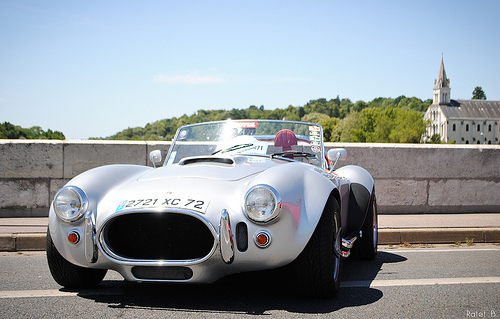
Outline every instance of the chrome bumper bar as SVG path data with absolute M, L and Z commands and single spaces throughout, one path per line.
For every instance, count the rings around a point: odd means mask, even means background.
M 84 239 L 85 247 L 84 245 L 85 252 L 85 256 L 88 262 L 93 263 L 97 262 L 98 256 L 98 251 L 95 221 L 95 217 L 94 212 L 90 211 L 85 214 L 85 234 Z
M 346 258 L 350 256 L 350 250 L 353 246 L 354 242 L 358 239 L 358 236 L 354 236 L 349 239 L 341 238 L 341 230 L 340 228 L 336 236 L 336 243 L 335 247 L 336 251 L 336 254 L 340 257 Z M 362 233 L 360 230 L 359 235 L 359 237 L 362 237 Z M 338 245 L 339 242 L 341 242 L 341 245 Z
M 219 229 L 219 243 L 221 256 L 223 261 L 227 264 L 231 264 L 234 259 L 234 247 L 233 238 L 230 225 L 230 220 L 229 215 L 226 209 L 221 210 L 221 215 Z

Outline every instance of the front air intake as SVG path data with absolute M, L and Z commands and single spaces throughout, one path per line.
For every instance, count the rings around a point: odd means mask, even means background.
M 242 222 L 241 222 L 237 224 L 236 229 L 237 247 L 239 251 L 244 252 L 248 249 L 248 231 L 246 223 Z
M 136 266 L 132 268 L 132 273 L 135 278 L 145 280 L 187 280 L 193 277 L 193 272 L 189 267 L 174 266 Z
M 178 213 L 166 212 L 158 213 L 143 212 L 120 215 L 107 222 L 103 232 L 103 238 L 106 250 L 116 257 L 129 260 L 155 260 L 178 261 L 189 261 L 203 259 L 211 253 L 215 244 L 214 236 L 206 224 L 200 219 L 190 215 Z

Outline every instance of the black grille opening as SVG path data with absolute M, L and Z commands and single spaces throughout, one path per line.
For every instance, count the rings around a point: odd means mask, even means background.
M 237 243 L 237 247 L 239 251 L 244 252 L 248 249 L 248 232 L 246 223 L 242 222 L 241 222 L 237 224 L 236 231 Z
M 199 219 L 189 215 L 174 213 L 133 213 L 119 216 L 109 222 L 104 232 L 104 240 L 109 249 L 115 254 L 124 258 L 131 259 L 166 260 L 186 260 L 201 259 L 210 253 L 214 244 L 214 238 L 208 227 Z
M 194 275 L 191 269 L 187 267 L 175 266 L 137 266 L 132 268 L 132 274 L 138 279 L 161 280 L 187 280 L 189 279 Z

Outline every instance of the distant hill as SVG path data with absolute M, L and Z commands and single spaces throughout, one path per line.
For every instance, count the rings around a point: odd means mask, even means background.
M 324 129 L 325 140 L 332 142 L 382 142 L 405 143 L 419 143 L 425 131 L 426 124 L 423 119 L 423 114 L 432 103 L 431 98 L 424 101 L 415 97 L 408 98 L 404 96 L 400 96 L 395 99 L 389 98 L 377 98 L 369 102 L 359 101 L 352 103 L 350 99 L 342 99 L 338 98 L 328 100 L 323 98 L 311 100 L 304 106 L 294 106 L 290 105 L 284 109 L 267 110 L 262 106 L 251 105 L 246 109 L 218 110 L 199 110 L 190 116 L 184 115 L 179 118 L 162 119 L 142 127 L 128 128 L 111 136 L 104 138 L 90 138 L 94 139 L 125 140 L 163 140 L 168 141 L 172 139 L 178 127 L 183 125 L 209 121 L 232 119 L 282 119 L 320 123 Z

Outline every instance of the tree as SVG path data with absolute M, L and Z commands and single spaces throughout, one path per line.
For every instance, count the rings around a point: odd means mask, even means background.
M 22 129 L 20 126 L 16 126 L 12 124 L 9 122 L 5 122 L 2 124 L 0 124 L 0 138 L 5 139 L 13 139 L 26 138 L 26 134 Z
M 326 142 L 336 142 L 340 141 L 340 137 L 337 133 L 336 128 L 337 127 L 340 120 L 337 118 L 333 117 L 329 118 L 325 118 L 323 117 L 318 120 L 318 124 L 320 124 L 323 128 L 323 132 L 324 138 Z
M 363 121 L 362 117 L 360 112 L 352 112 L 344 119 L 338 124 L 340 125 L 339 130 L 341 132 L 334 132 L 334 135 L 340 135 L 340 142 L 364 142 L 366 141 L 364 133 L 362 129 Z
M 393 129 L 389 135 L 390 142 L 395 143 L 419 143 L 423 134 L 424 134 L 426 130 L 426 126 L 421 113 L 417 111 L 398 108 L 394 109 L 396 113 Z
M 314 123 L 319 123 L 321 119 L 329 119 L 329 116 L 325 114 L 316 112 L 314 112 L 312 113 L 306 114 L 305 116 L 301 118 L 301 121 L 305 122 Z
M 30 128 L 23 128 L 19 126 L 14 125 L 8 122 L 3 122 L 5 123 L 0 123 L 0 139 L 55 139 L 64 140 L 65 138 L 64 134 L 58 131 L 53 131 L 49 128 L 46 133 L 42 128 L 38 126 L 34 126 Z
M 330 138 L 335 142 L 337 136 L 340 136 L 340 141 L 343 142 L 394 143 L 419 143 L 421 137 L 425 132 L 426 126 L 421 112 L 413 110 L 400 108 L 390 106 L 385 108 L 375 107 L 369 107 L 364 109 L 360 112 L 352 112 L 332 130 Z
M 352 106 L 351 111 L 359 112 L 368 107 L 368 104 L 361 100 L 359 101 L 358 101 Z
M 483 87 L 478 86 L 474 88 L 472 99 L 480 99 L 485 100 L 487 99 L 485 93 L 482 88 Z

